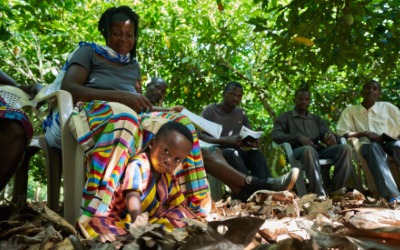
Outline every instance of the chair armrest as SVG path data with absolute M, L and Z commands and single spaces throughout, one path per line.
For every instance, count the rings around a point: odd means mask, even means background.
M 0 95 L 7 103 L 9 105 L 13 108 L 18 109 L 20 109 L 24 107 L 29 107 L 35 109 L 38 103 L 34 100 L 29 100 L 30 96 L 22 90 L 19 88 L 13 86 L 7 85 L 1 85 L 0 83 Z
M 73 108 L 73 100 L 71 95 L 69 92 L 62 90 L 57 90 L 53 92 L 47 93 L 46 92 L 47 88 L 43 88 L 36 96 L 35 98 L 38 103 L 41 102 L 45 101 L 50 102 L 54 102 L 54 100 L 57 104 L 57 108 L 59 112 L 60 116 L 60 124 L 65 125 L 67 120 L 70 116 L 72 112 Z

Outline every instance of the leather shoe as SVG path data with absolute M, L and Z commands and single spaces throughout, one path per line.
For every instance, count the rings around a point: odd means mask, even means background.
M 273 191 L 278 191 L 291 190 L 296 182 L 298 177 L 299 177 L 300 169 L 298 168 L 292 168 L 290 172 L 278 177 L 274 178 L 269 178 L 267 179 L 267 183 L 271 185 Z

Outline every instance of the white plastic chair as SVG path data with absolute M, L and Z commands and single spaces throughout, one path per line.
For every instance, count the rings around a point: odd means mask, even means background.
M 379 194 L 373 177 L 369 169 L 368 164 L 364 158 L 361 153 L 361 143 L 360 143 L 358 138 L 349 138 L 347 141 L 349 145 L 353 146 L 354 153 L 353 151 L 355 161 L 359 168 L 359 178 L 361 182 L 361 168 L 364 173 L 368 188 L 374 198 L 379 198 Z M 387 162 L 389 167 L 397 186 L 400 187 L 400 176 L 399 165 L 398 167 L 395 161 L 394 161 L 392 156 L 388 156 Z
M 29 95 L 22 90 L 16 87 L 8 85 L 0 85 L 0 95 L 7 103 L 11 107 L 15 109 L 29 109 L 33 111 L 36 116 L 39 112 L 36 109 L 37 104 L 36 100 L 29 100 Z M 59 203 L 54 202 L 52 190 L 55 188 L 55 183 L 51 181 L 52 172 L 50 156 L 46 141 L 43 135 L 35 135 L 31 140 L 27 148 L 31 147 L 41 149 L 45 151 L 46 157 L 46 165 L 47 175 L 49 180 L 47 183 L 48 199 L 48 203 L 53 204 L 49 206 L 51 209 L 55 209 L 55 204 Z M 25 159 L 25 157 L 30 157 L 34 155 L 27 156 L 26 153 L 21 161 L 21 164 L 26 164 L 26 166 L 20 166 L 23 170 L 17 172 L 18 176 L 17 182 L 21 179 L 20 186 L 24 181 L 23 185 L 27 187 L 28 173 L 28 165 L 29 159 Z M 22 193 L 16 193 L 16 188 L 20 188 L 15 186 L 14 191 L 14 195 L 22 195 Z M 23 190 L 26 197 L 27 190 Z
M 73 109 L 73 103 L 72 96 L 66 91 L 61 90 L 53 91 L 49 91 L 52 85 L 48 85 L 37 94 L 35 98 L 38 103 L 44 101 L 49 102 L 49 108 L 57 107 L 60 117 L 61 139 L 62 169 L 63 174 L 62 174 L 64 183 L 63 188 L 64 218 L 73 225 L 75 225 L 77 219 L 80 214 L 80 208 L 84 183 L 84 155 L 80 145 L 77 142 L 69 129 L 69 119 Z

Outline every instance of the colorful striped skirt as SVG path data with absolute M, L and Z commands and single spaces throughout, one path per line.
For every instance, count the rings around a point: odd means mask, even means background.
M 211 200 L 196 130 L 188 118 L 179 114 L 155 112 L 138 115 L 131 109 L 124 105 L 118 103 L 98 101 L 79 103 L 72 113 L 70 126 L 72 132 L 83 147 L 86 157 L 86 183 L 83 191 L 82 208 L 82 214 L 78 220 L 78 224 L 85 237 L 90 238 L 90 234 L 85 234 L 84 229 L 93 217 L 97 214 L 103 214 L 108 208 L 113 194 L 130 159 L 141 151 L 145 145 L 155 134 L 140 125 L 146 120 L 158 117 L 170 121 L 175 121 L 185 124 L 192 131 L 194 138 L 193 149 L 187 158 L 183 161 L 181 169 L 177 169 L 175 174 L 179 179 L 181 190 L 184 194 L 189 208 L 199 216 L 205 216 L 211 208 Z
M 28 141 L 32 138 L 33 134 L 33 129 L 32 124 L 29 118 L 25 112 L 19 109 L 14 109 L 10 107 L 2 97 L 0 97 L 0 119 L 6 119 L 15 120 L 20 122 L 25 132 Z

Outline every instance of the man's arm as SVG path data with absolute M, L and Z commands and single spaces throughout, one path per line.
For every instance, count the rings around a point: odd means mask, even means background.
M 353 121 L 354 121 L 355 118 L 351 113 L 349 108 L 345 108 L 342 112 L 338 122 L 337 125 L 337 131 L 338 135 L 345 137 L 346 139 L 351 138 L 358 138 L 363 137 L 365 136 L 364 131 L 356 131 L 355 125 Z
M 240 147 L 241 145 L 241 139 L 239 135 L 225 136 L 223 136 L 219 138 L 218 139 L 210 135 L 204 131 L 198 131 L 199 140 L 200 139 L 209 143 L 222 145 L 227 146 L 236 146 Z M 207 120 L 215 122 L 215 121 L 211 115 L 210 115 L 208 107 L 207 107 L 202 111 L 201 116 Z
M 4 72 L 0 70 L 0 84 L 9 85 L 16 87 L 20 87 L 20 85 L 15 82 L 16 81 Z
M 331 131 L 327 123 L 322 117 L 318 116 L 317 117 L 319 126 L 320 136 L 320 140 L 324 143 L 329 146 L 336 144 L 340 140 L 340 136 Z
M 289 121 L 287 115 L 289 114 L 285 113 L 280 116 L 277 119 L 274 123 L 274 125 L 272 131 L 270 135 L 272 140 L 277 143 L 280 144 L 286 142 L 290 143 L 292 146 L 296 144 L 299 138 L 299 136 L 291 134 L 288 128 L 289 128 Z

